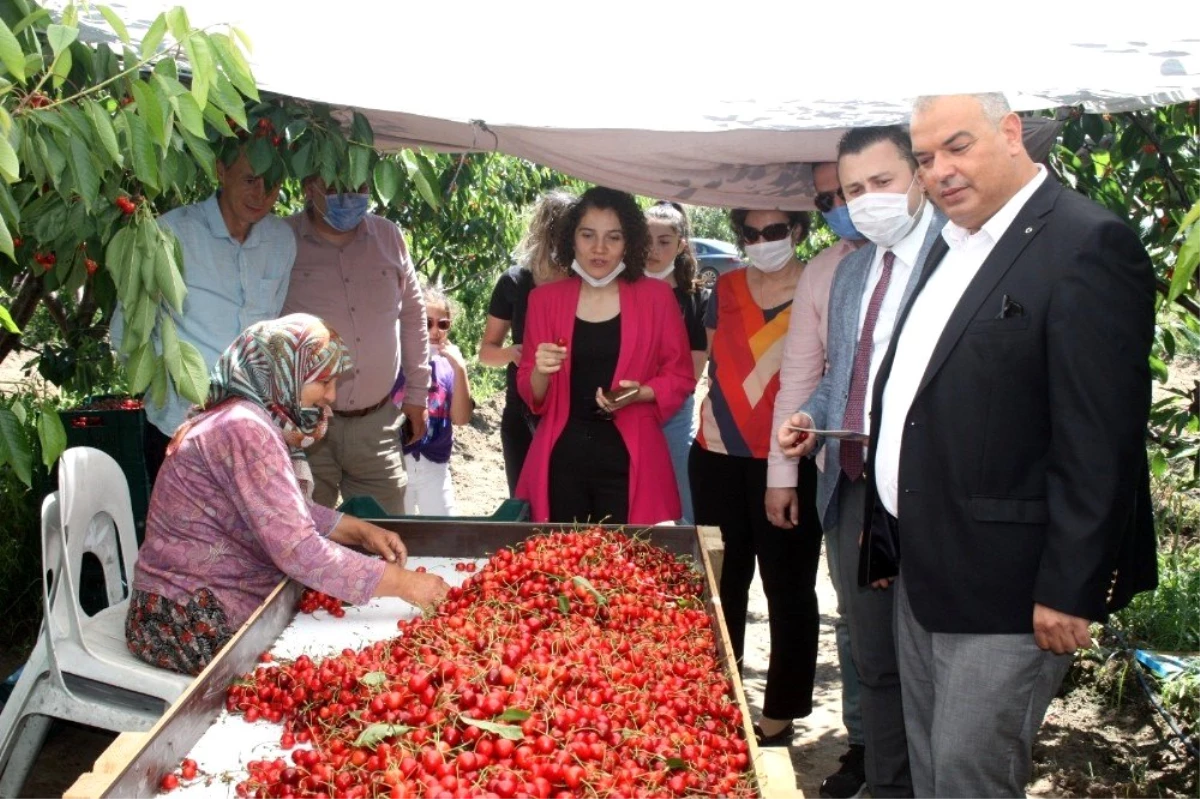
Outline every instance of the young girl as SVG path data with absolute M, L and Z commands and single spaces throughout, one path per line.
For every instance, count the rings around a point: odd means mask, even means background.
M 452 322 L 450 300 L 440 287 L 425 287 L 424 293 L 430 349 L 431 383 L 428 398 L 428 424 L 424 437 L 414 444 L 404 444 L 403 449 L 408 482 L 404 500 L 405 514 L 449 516 L 458 515 L 449 465 L 453 441 L 452 426 L 469 423 L 474 406 L 470 392 L 464 357 L 458 347 L 448 340 Z M 404 375 L 402 370 L 393 389 L 393 400 L 398 405 L 404 404 Z M 401 441 L 407 439 L 407 423 L 401 426 Z

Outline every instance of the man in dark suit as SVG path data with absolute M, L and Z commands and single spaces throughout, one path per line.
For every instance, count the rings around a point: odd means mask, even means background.
M 1030 159 L 1022 143 L 1022 124 L 1000 94 L 921 98 L 914 107 L 911 135 L 925 191 L 950 219 L 929 257 L 914 298 L 900 318 L 875 384 L 868 462 L 868 503 L 860 580 L 876 582 L 897 575 L 896 636 L 914 792 L 919 796 L 1022 796 L 1030 774 L 1032 740 L 1077 648 L 1090 645 L 1088 627 L 1157 582 L 1144 438 L 1150 399 L 1148 356 L 1153 334 L 1155 293 L 1150 260 L 1134 232 L 1121 220 L 1084 197 L 1059 185 Z

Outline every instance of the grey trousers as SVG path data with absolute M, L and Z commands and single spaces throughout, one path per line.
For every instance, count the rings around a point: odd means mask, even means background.
M 903 584 L 903 570 L 896 584 L 896 630 L 913 784 L 917 796 L 942 797 L 1023 797 L 1032 771 L 1032 743 L 1048 707 L 1072 661 L 1072 655 L 1058 655 L 1039 649 L 1031 635 L 929 633 L 913 616 Z
M 842 721 L 847 733 L 849 745 L 864 746 L 864 739 L 859 680 L 854 662 L 843 578 L 840 525 L 833 525 L 824 530 L 827 563 L 831 581 L 837 600 L 836 614 L 834 626 L 842 690 Z
M 894 585 L 884 590 L 858 586 L 857 575 L 866 490 L 864 480 L 851 482 L 842 473 L 838 487 L 839 519 L 835 527 L 840 552 L 839 561 L 842 601 L 846 609 L 855 669 L 858 677 L 865 749 L 865 776 L 873 797 L 912 797 L 914 788 L 909 767 L 909 753 L 894 631 Z

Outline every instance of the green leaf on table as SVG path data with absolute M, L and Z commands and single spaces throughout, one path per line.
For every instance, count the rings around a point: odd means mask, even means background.
M 31 486 L 32 476 L 32 456 L 31 447 L 15 414 L 8 407 L 0 407 L 0 465 L 11 464 L 19 479 L 27 486 Z
M 373 173 L 374 184 L 376 192 L 385 205 L 390 205 L 398 192 L 400 179 L 399 170 L 394 161 L 387 159 L 381 159 L 375 166 Z
M 48 468 L 54 463 L 65 449 L 67 445 L 66 433 L 60 415 L 52 405 L 46 404 L 40 408 L 37 424 L 38 436 L 42 451 L 42 458 L 44 466 Z
M 664 763 L 669 770 L 686 769 L 687 765 L 683 759 L 675 757 L 664 758 Z
M 98 102 L 86 102 L 82 104 L 86 107 L 92 127 L 104 149 L 108 154 L 111 160 L 118 166 L 122 166 L 124 161 L 112 122 L 111 118 L 106 110 Z
M 0 18 L 0 60 L 8 70 L 18 81 L 23 82 L 26 76 L 25 67 L 25 54 L 18 40 L 4 20 Z
M 354 742 L 354 747 L 365 747 L 374 748 L 387 738 L 403 734 L 413 729 L 409 726 L 397 724 L 381 723 L 375 723 L 365 727 Z
M 521 740 L 524 736 L 524 732 L 520 727 L 516 726 L 500 724 L 472 718 L 467 716 L 459 716 L 459 720 L 469 725 L 497 735 L 503 738 L 514 741 Z
M 47 39 L 56 58 L 59 57 L 70 44 L 75 41 L 79 33 L 78 29 L 60 24 L 49 24 L 46 30 Z
M 557 598 L 557 606 L 560 612 L 564 615 L 569 615 L 570 611 L 569 599 L 564 594 L 559 594 Z
M 582 587 L 591 594 L 598 604 L 608 604 L 607 598 L 602 594 L 584 577 L 580 575 L 574 575 L 571 580 L 574 585 Z
M 98 8 L 100 12 L 121 41 L 126 44 L 130 43 L 130 39 L 127 28 L 123 22 L 110 7 L 103 5 L 99 5 Z
M 180 395 L 198 405 L 203 405 L 207 398 L 209 387 L 208 369 L 202 356 L 195 346 L 186 341 L 181 341 L 180 345 L 183 369 L 181 375 L 175 381 L 177 391 Z
M 359 682 L 370 687 L 378 687 L 387 681 L 387 676 L 385 672 L 381 671 L 374 671 L 364 674 L 359 678 Z
M 16 324 L 7 308 L 0 306 L 0 326 L 9 332 L 15 334 L 20 334 L 21 330 Z M 11 238 L 10 240 L 10 248 L 11 246 Z
M 519 708 L 509 707 L 497 718 L 501 721 L 516 721 L 521 722 L 530 718 L 530 712 Z

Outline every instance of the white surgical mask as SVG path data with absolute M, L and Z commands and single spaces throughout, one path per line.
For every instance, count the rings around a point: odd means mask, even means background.
M 626 266 L 622 260 L 609 274 L 602 278 L 596 278 L 587 273 L 582 267 L 577 259 L 572 262 L 571 269 L 593 288 L 603 288 L 611 283 L 625 270 Z
M 916 179 L 915 175 L 913 181 L 904 193 L 878 192 L 864 194 L 849 201 L 847 207 L 854 225 L 860 233 L 873 243 L 882 248 L 890 248 L 904 238 L 916 225 L 924 202 L 923 197 L 915 213 L 909 214 L 909 194 Z
M 769 273 L 780 271 L 795 255 L 795 245 L 790 236 L 778 241 L 770 242 L 765 241 L 752 244 L 745 244 L 744 249 L 746 254 L 755 267 L 764 272 Z
M 644 274 L 649 277 L 660 280 L 667 280 L 675 268 L 674 262 L 671 262 L 663 269 L 657 272 L 654 272 L 647 269 Z

